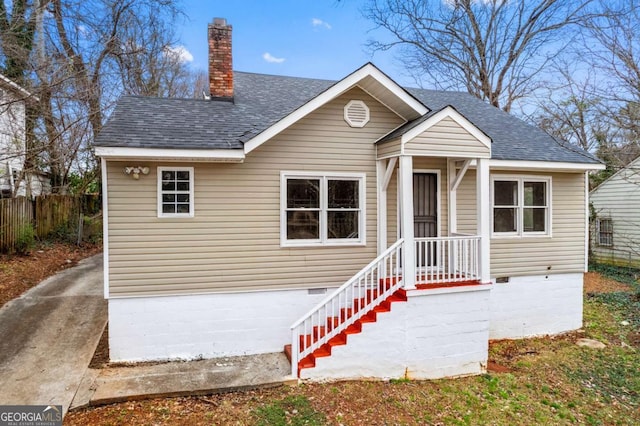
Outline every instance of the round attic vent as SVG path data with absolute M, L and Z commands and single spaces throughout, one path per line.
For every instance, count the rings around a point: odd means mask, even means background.
M 347 123 L 352 127 L 363 127 L 369 122 L 370 118 L 370 114 L 369 109 L 363 101 L 359 100 L 352 100 L 348 102 L 344 109 L 344 118 Z

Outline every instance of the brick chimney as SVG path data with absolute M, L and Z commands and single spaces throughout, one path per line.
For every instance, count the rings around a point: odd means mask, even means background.
M 213 22 L 208 25 L 209 63 L 209 76 L 210 94 L 212 99 L 220 99 L 232 101 L 234 92 L 233 87 L 232 46 L 232 26 L 227 24 L 226 19 L 222 18 L 214 18 Z

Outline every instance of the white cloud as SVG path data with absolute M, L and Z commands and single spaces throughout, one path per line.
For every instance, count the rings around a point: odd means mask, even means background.
M 271 63 L 281 63 L 285 61 L 285 58 L 279 58 L 272 56 L 269 52 L 265 52 L 262 56 L 265 61 Z
M 193 55 L 185 47 L 181 45 L 171 46 L 165 48 L 165 55 L 174 57 L 182 62 L 192 62 L 194 59 Z
M 318 18 L 312 18 L 311 22 L 314 27 L 321 27 L 325 28 L 329 30 L 332 29 L 332 26 L 328 23 Z

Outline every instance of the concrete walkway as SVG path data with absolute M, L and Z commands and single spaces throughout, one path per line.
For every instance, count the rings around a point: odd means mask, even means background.
M 290 377 L 291 369 L 290 365 L 283 352 L 268 354 L 222 358 L 184 362 L 171 362 L 155 364 L 135 364 L 117 367 L 111 367 L 99 370 L 89 369 L 72 404 L 71 409 L 91 405 L 99 405 L 143 398 L 208 394 L 276 386 L 288 383 L 297 383 L 297 379 Z
M 159 396 L 197 395 L 273 386 L 298 381 L 290 376 L 290 365 L 283 352 L 279 353 L 184 362 L 174 362 L 120 366 L 97 369 L 88 368 L 107 321 L 107 304 L 103 297 L 103 267 L 101 254 L 82 261 L 76 266 L 49 278 L 0 309 L 0 405 L 62 405 L 65 414 L 71 408 Z
M 0 309 L 0 405 L 62 405 L 66 413 L 86 371 L 107 321 L 107 305 L 103 297 L 102 254 L 83 260 L 77 266 L 54 275 Z

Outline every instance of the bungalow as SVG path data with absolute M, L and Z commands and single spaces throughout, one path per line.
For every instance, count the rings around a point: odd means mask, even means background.
M 430 378 L 480 373 L 486 367 L 488 340 L 559 333 L 582 327 L 582 278 L 587 264 L 587 172 L 604 167 L 588 153 L 553 139 L 542 131 L 467 94 L 402 87 L 369 62 L 337 82 L 232 71 L 231 26 L 218 17 L 208 27 L 210 96 L 203 100 L 122 97 L 96 142 L 95 153 L 101 158 L 104 201 L 105 295 L 108 300 L 110 357 L 114 362 L 204 358 L 285 351 L 292 361 L 292 374 L 304 379 L 381 378 L 399 377 Z

